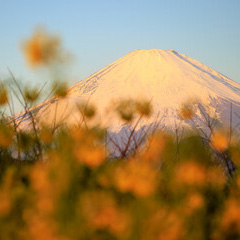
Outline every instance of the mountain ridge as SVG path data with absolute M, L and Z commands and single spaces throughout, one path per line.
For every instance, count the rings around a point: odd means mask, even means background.
M 201 104 L 209 115 L 217 117 L 219 122 L 226 125 L 229 124 L 229 113 L 231 104 L 234 112 L 238 112 L 240 104 L 240 85 L 216 71 L 196 60 L 174 50 L 167 50 L 152 49 L 148 50 L 136 50 L 131 52 L 98 71 L 81 81 L 73 85 L 69 88 L 67 97 L 61 100 L 54 98 L 37 105 L 36 117 L 40 116 L 41 120 L 50 124 L 56 117 L 58 122 L 63 122 L 69 124 L 73 124 L 77 119 L 81 118 L 78 107 L 79 102 L 91 103 L 96 105 L 98 110 L 97 119 L 112 130 L 118 133 L 123 126 L 121 121 L 114 116 L 109 117 L 109 105 L 114 107 L 114 102 L 119 100 L 132 98 L 136 100 L 150 100 L 153 106 L 154 113 L 152 117 L 142 124 L 149 124 L 154 122 L 159 114 L 165 114 L 163 125 L 173 129 L 176 123 L 184 126 L 190 125 L 188 121 L 183 121 L 179 115 L 179 109 L 187 102 L 194 105 Z M 198 108 L 196 115 L 200 119 L 202 116 Z M 239 119 L 235 117 L 233 120 L 236 125 L 239 121 Z M 55 115 L 56 103 L 58 112 Z

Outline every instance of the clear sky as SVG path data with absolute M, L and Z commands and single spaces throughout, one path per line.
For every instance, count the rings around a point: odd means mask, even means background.
M 21 52 L 20 45 L 21 40 L 30 36 L 36 26 L 43 25 L 49 32 L 58 34 L 62 37 L 65 48 L 74 54 L 76 59 L 74 66 L 69 71 L 69 76 L 72 76 L 69 85 L 84 78 L 135 49 L 172 49 L 185 54 L 211 67 L 236 81 L 240 83 L 240 0 L 120 0 L 43 0 L 39 1 L 25 0 L 0 0 L 0 75 L 2 79 L 8 76 L 6 68 L 9 67 L 16 77 L 26 82 L 40 81 L 39 76 L 26 66 Z

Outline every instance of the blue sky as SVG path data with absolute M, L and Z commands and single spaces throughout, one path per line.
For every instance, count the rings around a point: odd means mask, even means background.
M 240 83 L 240 0 L 120 0 L 67 0 L 44 0 L 40 1 L 22 0 L 0 0 L 0 75 L 1 79 L 8 76 L 6 68 L 9 67 L 16 77 L 25 82 L 33 82 L 44 81 L 38 73 L 33 71 L 26 66 L 20 47 L 21 40 L 30 36 L 37 25 L 45 26 L 49 32 L 59 34 L 62 38 L 65 48 L 75 55 L 75 62 L 68 72 L 70 79 L 69 85 L 84 78 L 135 49 L 173 49 L 200 61 Z

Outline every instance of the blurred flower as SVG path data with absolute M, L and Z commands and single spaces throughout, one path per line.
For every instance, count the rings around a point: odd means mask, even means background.
M 219 166 L 214 166 L 212 167 L 207 169 L 206 183 L 216 187 L 223 187 L 226 182 L 226 176 L 223 171 L 223 170 L 218 167 Z
M 115 201 L 112 196 L 103 192 L 89 192 L 82 196 L 81 200 L 82 210 L 90 228 L 99 229 L 106 229 L 116 236 L 125 236 L 129 226 L 129 217 L 126 212 L 121 209 L 117 206 Z
M 41 164 L 40 163 L 35 166 L 34 167 L 31 172 L 30 175 L 32 181 L 32 185 L 34 190 L 41 193 L 49 190 L 49 181 L 48 172 L 46 166 L 47 165 Z
M 201 194 L 199 193 L 193 193 L 189 195 L 187 199 L 186 206 L 188 208 L 188 212 L 191 214 L 194 211 L 198 209 L 203 207 L 204 203 L 204 200 Z
M 133 100 L 129 99 L 127 100 L 121 100 L 117 105 L 116 110 L 119 116 L 120 116 L 122 120 L 129 122 L 133 120 L 135 112 L 135 105 Z
M 179 110 L 179 115 L 182 119 L 187 120 L 189 120 L 193 118 L 194 116 L 195 115 L 193 106 L 190 104 L 184 104 Z
M 148 162 L 150 163 L 157 164 L 161 163 L 162 159 L 162 155 L 165 148 L 170 138 L 170 136 L 166 134 L 162 133 L 159 133 L 149 137 L 146 143 L 146 147 L 142 152 L 142 156 L 141 156 L 143 160 Z
M 169 213 L 169 214 L 164 220 L 164 226 L 165 226 L 159 234 L 157 239 L 160 240 L 167 240 L 165 239 L 171 240 L 175 240 L 182 239 L 183 234 L 184 230 L 180 219 L 175 213 Z
M 95 116 L 96 112 L 96 107 L 94 105 L 87 103 L 81 103 L 83 104 L 78 104 L 78 108 L 82 115 L 87 119 L 91 119 Z
M 8 191 L 2 191 L 4 192 L 0 192 L 0 217 L 8 215 L 11 209 L 11 199 L 8 193 L 6 192 Z
M 6 148 L 12 143 L 14 135 L 14 132 L 12 127 L 3 123 L 4 122 L 0 122 L 0 147 L 5 148 Z
M 105 148 L 94 133 L 87 130 L 85 130 L 77 128 L 73 128 L 69 131 L 74 141 L 73 144 L 73 153 L 75 157 L 78 162 L 86 165 L 91 168 L 95 168 L 100 166 L 106 159 L 106 152 Z
M 21 131 L 20 133 L 19 131 L 19 146 L 22 151 L 26 151 L 30 149 L 35 145 L 36 141 L 36 140 L 32 134 L 28 132 L 29 133 Z
M 53 134 L 52 130 L 48 128 L 43 126 L 40 131 L 39 136 L 40 139 L 43 143 L 48 144 L 52 143 L 54 137 Z
M 31 103 L 35 102 L 38 98 L 39 96 L 39 92 L 37 88 L 33 88 L 31 89 L 28 87 L 26 87 L 24 91 L 24 95 L 25 99 Z
M 221 222 L 221 226 L 224 232 L 236 231 L 240 236 L 240 208 L 239 201 L 236 199 L 229 199 L 226 203 L 225 210 L 224 210 Z
M 95 168 L 100 166 L 105 160 L 106 156 L 105 155 L 105 150 L 102 146 L 102 148 L 97 147 L 89 148 L 80 147 L 76 147 L 74 152 L 76 157 L 79 162 L 84 164 L 91 168 Z
M 111 186 L 112 186 L 111 178 L 105 174 L 108 174 L 105 172 L 99 176 L 98 179 L 99 184 L 105 188 L 107 188 Z
M 25 42 L 24 47 L 24 51 L 28 64 L 33 67 L 41 65 L 47 65 L 55 61 L 59 61 L 60 59 L 60 50 L 61 46 L 60 40 L 58 37 L 49 35 L 49 34 L 44 31 L 39 31 L 34 33 L 32 37 L 27 41 Z
M 145 228 L 143 232 L 143 237 L 140 239 L 146 240 L 144 239 L 170 240 L 174 240 L 185 239 L 184 236 L 184 231 L 185 231 L 184 227 L 182 223 L 181 216 L 178 216 L 175 211 L 173 211 L 167 210 L 167 206 L 161 206 L 163 207 L 157 209 L 150 215 L 150 219 L 146 219 L 149 221 L 145 224 L 147 224 L 147 228 Z
M 205 168 L 201 164 L 194 161 L 195 160 L 190 161 L 191 160 L 180 163 L 175 170 L 176 172 L 176 180 L 178 183 L 182 183 L 191 186 L 196 185 L 201 186 L 205 184 L 206 180 L 206 173 Z
M 64 98 L 67 96 L 68 92 L 67 83 L 65 82 L 55 82 L 53 85 L 53 89 L 54 93 L 57 97 Z
M 1 84 L 0 89 L 0 106 L 5 105 L 8 101 L 8 94 L 7 90 L 4 85 Z
M 136 101 L 135 106 L 136 104 L 136 109 L 139 114 L 144 116 L 146 117 L 150 117 L 152 113 L 152 106 L 150 101 L 146 101 L 142 100 L 143 101 Z
M 35 204 L 37 211 L 41 212 L 42 215 L 51 213 L 55 210 L 54 209 L 55 194 L 57 190 L 58 185 L 55 185 L 54 178 L 49 174 L 55 175 L 53 170 L 51 173 L 51 169 L 49 165 L 41 163 L 37 163 L 32 169 L 30 173 L 31 184 L 34 191 L 35 197 Z M 63 179 L 58 179 L 59 182 Z M 54 170 L 57 171 L 58 169 Z
M 221 152 L 227 149 L 229 145 L 229 138 L 225 132 L 221 130 L 217 130 L 219 131 L 214 132 L 211 137 L 210 139 L 210 143 L 213 148 L 218 151 Z
M 133 160 L 128 160 L 128 162 L 117 168 L 115 174 L 115 183 L 118 189 L 122 192 L 131 192 L 137 196 L 142 197 L 146 197 L 150 195 L 154 194 L 155 191 L 157 186 L 157 174 L 156 169 L 155 169 L 145 162 L 140 162 Z
M 236 182 L 239 189 L 240 191 L 240 175 L 238 175 L 237 178 Z
M 42 240 L 62 240 L 67 238 L 62 238 L 57 234 L 56 225 L 55 223 L 48 218 L 43 216 L 37 212 L 29 211 L 25 211 L 23 216 L 27 224 L 27 238 L 29 239 Z

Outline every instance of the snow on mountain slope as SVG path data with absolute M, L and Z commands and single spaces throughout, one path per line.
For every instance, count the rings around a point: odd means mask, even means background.
M 110 114 L 110 106 L 114 106 L 114 101 L 125 98 L 142 99 L 150 100 L 154 108 L 154 112 L 151 118 L 139 124 L 139 128 L 157 121 L 161 117 L 161 125 L 169 129 L 173 129 L 177 126 L 190 126 L 189 121 L 183 121 L 179 116 L 179 110 L 185 102 L 192 102 L 197 106 L 196 111 L 196 117 L 199 124 L 207 117 L 217 118 L 219 122 L 228 127 L 231 116 L 232 114 L 233 121 L 233 125 L 236 126 L 240 120 L 237 116 L 240 108 L 240 85 L 205 65 L 184 55 L 173 50 L 162 50 L 152 49 L 150 50 L 139 50 L 133 51 L 116 61 L 69 88 L 68 97 L 61 100 L 53 98 L 46 101 L 33 108 L 33 111 L 37 113 L 37 117 L 42 121 L 50 124 L 54 121 L 73 124 L 79 122 L 80 114 L 77 105 L 80 102 L 94 103 L 97 107 L 98 111 L 96 121 L 109 127 L 110 131 L 117 133 L 123 129 L 124 125 L 116 116 Z M 25 116 L 23 120 L 21 114 L 17 116 L 20 122 L 22 118 L 23 128 L 29 122 Z

